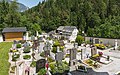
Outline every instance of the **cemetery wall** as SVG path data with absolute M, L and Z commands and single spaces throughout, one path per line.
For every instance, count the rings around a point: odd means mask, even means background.
M 97 42 L 99 39 L 99 43 L 102 41 L 103 44 L 108 44 L 114 46 L 115 45 L 115 41 L 116 39 L 103 38 L 91 37 L 85 37 L 85 41 L 90 41 L 90 39 L 93 39 L 93 43 L 96 44 L 96 42 L 97 44 L 96 39 L 98 39 Z M 120 39 L 117 39 L 118 45 L 119 47 L 120 45 Z

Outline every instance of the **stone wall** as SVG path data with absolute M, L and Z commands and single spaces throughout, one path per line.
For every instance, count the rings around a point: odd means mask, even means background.
M 115 39 L 103 38 L 91 37 L 85 37 L 85 41 L 90 41 L 90 39 L 93 39 L 93 43 L 96 44 L 98 40 L 100 44 L 101 41 L 103 44 L 108 44 L 114 46 L 115 44 L 115 40 L 117 40 L 118 44 L 119 47 L 120 45 L 120 39 Z M 98 39 L 97 41 L 95 40 Z

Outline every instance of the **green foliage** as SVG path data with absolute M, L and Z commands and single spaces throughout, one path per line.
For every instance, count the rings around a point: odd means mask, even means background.
M 9 54 L 9 50 L 12 46 L 12 42 L 1 42 L 0 45 L 0 74 L 3 75 L 9 75 L 9 71 L 10 65 L 8 61 L 9 57 L 8 52 Z
M 21 48 L 23 46 L 21 44 L 17 44 L 16 46 L 17 48 Z
M 45 68 L 43 68 L 39 70 L 38 75 L 45 75 L 47 71 L 46 72 Z
M 20 56 L 20 54 L 15 54 L 13 55 L 12 56 L 12 61 L 17 61 L 17 60 Z
M 36 65 L 36 61 L 32 61 L 32 64 L 31 62 L 30 67 L 35 67 Z
M 29 55 L 25 55 L 24 54 L 23 59 L 30 59 L 32 57 Z
M 50 63 L 55 61 L 51 58 L 49 57 L 48 57 L 48 62 Z
M 50 64 L 50 66 L 52 74 L 58 73 L 62 73 L 66 71 L 69 71 L 69 67 L 68 64 L 67 64 L 63 62 L 64 63 L 54 63 Z M 56 65 L 57 65 L 57 66 L 56 67 Z
M 56 40 L 53 45 L 53 47 L 61 46 L 60 45 L 60 44 L 58 40 Z
M 81 45 L 83 43 L 84 39 L 82 36 L 78 35 L 76 39 L 76 42 L 79 44 L 77 45 Z
M 25 47 L 23 51 L 25 52 L 23 53 L 29 53 L 31 48 L 28 46 L 26 47 Z
M 52 51 L 53 53 L 57 53 L 57 47 L 53 47 Z
M 45 57 L 45 52 L 43 52 L 41 53 L 40 54 L 41 57 Z
M 60 0 L 46 0 L 48 1 L 44 1 L 36 6 L 24 12 L 18 12 L 18 7 L 16 1 L 9 3 L 5 1 L 0 2 L 0 30 L 1 32 L 3 28 L 8 27 L 23 27 L 25 26 L 31 33 L 31 35 L 35 35 L 37 30 L 40 34 L 42 31 L 42 30 L 46 32 L 57 29 L 60 25 L 65 26 L 69 25 L 72 26 L 76 26 L 79 30 L 80 31 L 86 31 L 84 32 L 88 35 L 87 36 L 103 37 L 108 38 L 120 38 L 120 15 L 120 4 L 119 6 L 120 1 L 118 0 L 79 0 L 64 0 L 66 1 Z

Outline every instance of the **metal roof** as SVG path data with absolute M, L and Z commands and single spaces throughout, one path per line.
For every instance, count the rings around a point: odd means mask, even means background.
M 60 26 L 57 30 L 65 31 L 70 32 L 71 32 L 75 29 L 78 29 L 74 26 Z
M 13 27 L 11 28 L 4 28 L 2 32 L 2 33 L 11 32 L 26 32 L 26 27 Z

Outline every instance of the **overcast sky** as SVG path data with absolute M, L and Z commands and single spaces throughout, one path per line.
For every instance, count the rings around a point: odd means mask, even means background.
M 20 3 L 21 3 L 30 8 L 37 5 L 39 2 L 44 1 L 42 0 L 16 0 Z

